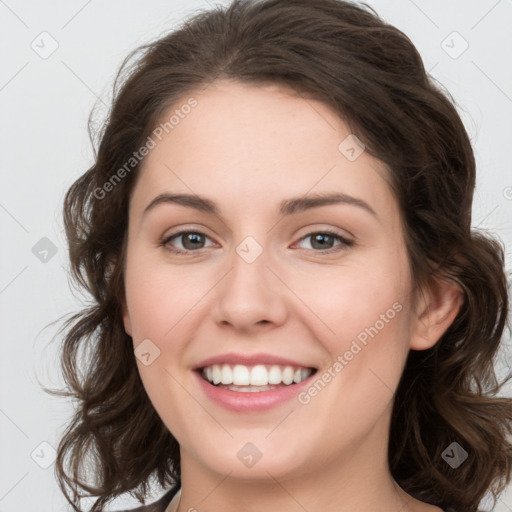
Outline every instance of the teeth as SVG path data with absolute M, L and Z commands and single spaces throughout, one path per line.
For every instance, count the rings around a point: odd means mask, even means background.
M 264 365 L 257 365 L 252 367 L 250 375 L 250 384 L 253 386 L 264 386 L 268 385 L 268 373 Z M 238 385 L 240 384 L 234 381 L 233 384 Z
M 268 383 L 271 384 L 280 384 L 282 380 L 282 372 L 279 366 L 272 366 L 269 371 L 268 374 Z
M 293 383 L 294 375 L 294 370 L 291 366 L 287 366 L 282 373 L 283 378 L 282 376 L 283 382 L 284 384 L 289 385 Z
M 235 365 L 233 372 L 233 378 L 232 382 L 237 382 L 238 385 L 249 385 L 251 378 L 251 373 L 248 368 L 242 365 Z
M 222 374 L 221 367 L 215 364 L 212 368 L 212 378 L 211 382 L 216 385 L 220 383 L 222 378 Z
M 314 371 L 309 368 L 298 368 L 290 366 L 268 365 L 256 365 L 251 367 L 238 364 L 233 366 L 228 364 L 220 365 L 216 364 L 202 369 L 202 374 L 204 378 L 215 385 L 221 385 L 234 387 L 241 386 L 249 386 L 243 391 L 251 391 L 255 390 L 262 391 L 268 389 L 272 389 L 272 386 L 283 384 L 288 385 L 301 382 L 310 376 Z
M 233 383 L 233 372 L 230 366 L 228 365 L 223 365 L 221 371 L 221 384 L 225 384 L 225 385 Z
M 219 385 L 219 387 L 222 387 L 229 390 L 240 392 L 258 392 L 265 391 L 273 389 L 276 389 L 282 386 L 277 385 L 257 386 L 246 386 L 226 385 Z

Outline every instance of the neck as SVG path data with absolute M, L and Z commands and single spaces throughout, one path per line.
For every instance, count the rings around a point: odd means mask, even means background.
M 315 465 L 309 460 L 292 472 L 284 472 L 270 463 L 267 468 L 261 467 L 251 474 L 251 479 L 235 474 L 237 466 L 221 473 L 213 471 L 181 448 L 181 477 L 182 485 L 177 512 L 195 511 L 216 512 L 238 512 L 243 504 L 243 509 L 252 512 L 264 512 L 277 509 L 281 512 L 296 512 L 302 510 L 329 512 L 351 512 L 362 510 L 369 512 L 409 512 L 417 509 L 419 502 L 410 496 L 397 485 L 389 471 L 387 460 L 387 446 L 381 442 L 381 432 L 373 432 L 357 449 L 353 448 L 338 456 L 324 459 Z M 263 458 L 251 470 L 255 470 L 263 462 Z M 175 511 L 169 507 L 168 512 Z

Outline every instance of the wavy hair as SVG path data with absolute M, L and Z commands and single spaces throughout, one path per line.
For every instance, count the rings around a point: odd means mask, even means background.
M 128 170 L 125 163 L 142 147 L 163 116 L 179 100 L 221 78 L 248 84 L 285 84 L 304 97 L 316 98 L 331 107 L 365 145 L 368 153 L 388 165 L 390 182 L 401 212 L 411 273 L 417 291 L 437 278 L 450 279 L 462 288 L 463 302 L 457 316 L 436 345 L 427 351 L 410 351 L 394 400 L 388 459 L 393 479 L 413 497 L 440 507 L 475 511 L 485 494 L 491 490 L 495 501 L 510 479 L 512 452 L 511 442 L 512 399 L 496 396 L 503 385 L 496 376 L 495 360 L 505 329 L 509 329 L 507 280 L 502 243 L 490 234 L 471 228 L 471 211 L 475 181 L 475 160 L 470 140 L 456 109 L 456 101 L 426 72 L 420 55 L 406 34 L 384 22 L 370 6 L 339 0 L 234 0 L 230 5 L 196 13 L 171 32 L 131 52 L 120 67 L 113 86 L 113 102 L 99 131 L 88 128 L 94 148 L 94 164 L 72 184 L 65 196 L 63 211 L 73 282 L 93 297 L 92 305 L 73 315 L 62 327 L 65 332 L 60 357 L 67 390 L 49 392 L 73 398 L 77 408 L 58 445 L 55 470 L 60 487 L 75 511 L 81 496 L 98 497 L 90 512 L 101 512 L 109 501 L 126 492 L 144 503 L 153 476 L 162 487 L 180 480 L 179 445 L 153 408 L 139 376 L 131 338 L 124 331 L 122 312 L 129 201 L 141 164 L 137 162 Z M 443 460 L 443 451 L 455 441 L 470 455 L 456 470 Z

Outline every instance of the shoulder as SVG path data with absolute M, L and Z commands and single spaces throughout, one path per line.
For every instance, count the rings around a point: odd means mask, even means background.
M 171 501 L 175 494 L 179 491 L 180 487 L 181 486 L 177 485 L 171 488 L 162 496 L 156 501 L 152 503 L 140 506 L 136 508 L 132 509 L 128 509 L 113 511 L 116 512 L 165 512 L 165 510 Z

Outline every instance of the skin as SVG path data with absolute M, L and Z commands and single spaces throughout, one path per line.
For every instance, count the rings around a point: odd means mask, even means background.
M 125 282 L 124 326 L 136 347 L 147 338 L 160 350 L 160 356 L 147 366 L 137 361 L 143 384 L 159 416 L 181 445 L 182 491 L 166 510 L 174 510 L 180 497 L 179 511 L 239 511 L 242 502 L 246 511 L 421 512 L 442 510 L 412 498 L 395 483 L 386 464 L 392 401 L 410 349 L 423 350 L 433 346 L 454 319 L 462 302 L 460 290 L 450 283 L 435 281 L 421 296 L 414 310 L 411 299 L 414 286 L 410 276 L 398 205 L 388 185 L 386 166 L 365 152 L 352 162 L 337 148 L 351 131 L 325 104 L 301 97 L 283 86 L 259 87 L 220 80 L 193 95 L 199 103 L 147 156 L 130 200 Z M 293 399 L 266 412 L 233 413 L 209 401 L 199 386 L 191 368 L 208 357 L 228 352 L 272 354 L 310 363 L 322 376 L 365 328 L 371 326 L 397 302 L 403 307 L 307 405 Z M 365 200 L 377 215 L 351 204 L 326 205 L 287 216 L 278 214 L 279 202 L 285 199 L 335 191 Z M 220 216 L 176 204 L 160 204 L 143 215 L 145 207 L 162 192 L 197 194 L 218 203 Z M 311 235 L 329 229 L 356 243 L 347 247 L 334 237 L 324 247 L 333 251 L 323 255 Z M 249 264 L 235 250 L 247 236 L 253 237 L 264 251 Z M 246 467 L 236 456 L 247 441 L 257 446 L 263 456 L 253 467 Z M 199 230 L 207 236 L 187 246 L 187 237 L 176 237 L 164 247 L 158 243 L 164 237 L 185 230 Z M 182 249 L 186 254 L 173 254 L 168 248 Z

